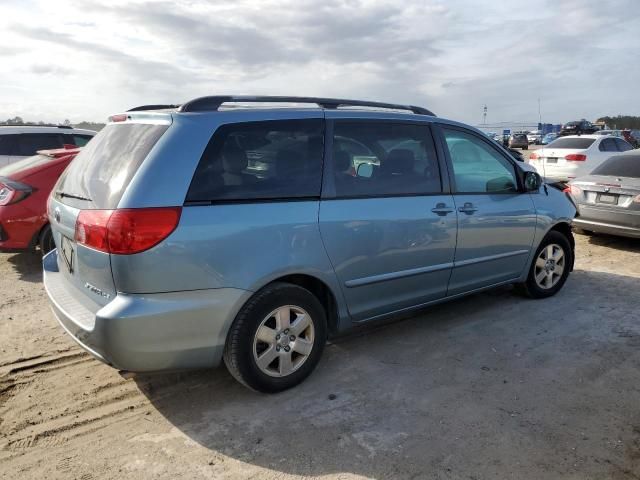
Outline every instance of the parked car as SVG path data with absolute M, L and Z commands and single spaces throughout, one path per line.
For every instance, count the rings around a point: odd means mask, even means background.
M 513 133 L 509 138 L 509 148 L 519 148 L 527 150 L 529 145 L 527 134 L 521 133 Z
M 34 155 L 40 150 L 64 148 L 65 146 L 74 147 L 82 147 L 95 135 L 95 131 L 82 129 L 78 129 L 62 125 L 58 126 L 16 125 L 0 126 L 0 167 Z
M 583 120 L 569 122 L 562 126 L 559 136 L 577 135 L 591 134 L 595 133 L 599 129 L 584 118 Z
M 557 138 L 558 138 L 559 135 L 556 133 L 548 133 L 542 138 L 541 143 L 542 145 L 546 145 L 550 143 Z
M 54 246 L 51 230 L 46 212 L 46 204 L 48 196 L 61 173 L 78 153 L 79 148 L 72 149 L 41 150 L 37 155 L 18 161 L 0 168 L 0 251 L 24 250 L 33 249 L 37 247 L 44 253 L 49 252 Z
M 639 146 L 638 138 L 640 138 L 640 137 L 635 137 L 630 129 L 626 129 L 622 131 L 622 136 L 626 142 L 627 141 L 634 148 L 638 148 Z
M 527 135 L 527 139 L 529 144 L 540 144 L 542 137 L 541 131 L 539 130 L 535 130 L 533 131 L 528 133 Z
M 511 148 L 507 148 L 507 149 L 509 152 L 517 161 L 524 162 L 525 160 L 524 156 L 520 150 L 515 149 Z
M 604 130 L 597 130 L 597 131 L 593 133 L 593 135 L 606 136 L 613 136 L 621 138 L 623 138 L 622 131 L 620 130 L 602 129 Z
M 640 151 L 633 150 L 611 157 L 593 170 L 589 175 L 579 177 L 569 183 L 568 189 L 578 208 L 578 215 L 573 224 L 583 230 L 623 236 L 640 238 Z
M 544 147 L 532 153 L 529 158 L 529 162 L 549 183 L 565 183 L 572 179 L 586 174 L 603 162 L 615 152 L 623 152 L 632 149 L 631 145 L 619 138 L 610 136 L 588 135 L 572 136 L 560 137 Z
M 308 376 L 320 359 L 327 336 L 498 285 L 513 284 L 532 298 L 550 297 L 561 289 L 573 265 L 573 239 L 570 228 L 576 207 L 560 190 L 542 188 L 540 176 L 474 128 L 441 118 L 421 107 L 343 100 L 285 97 L 203 97 L 166 111 L 133 111 L 112 116 L 110 122 L 81 152 L 62 175 L 49 200 L 49 215 L 57 248 L 44 258 L 44 283 L 54 311 L 66 331 L 93 356 L 121 370 L 146 371 L 213 366 L 223 361 L 236 379 L 257 391 L 272 392 L 290 388 Z M 274 163 L 266 162 L 262 177 L 248 171 L 248 152 L 274 151 Z M 242 103 L 312 103 L 320 107 L 256 108 Z M 237 108 L 219 109 L 227 102 L 236 102 Z

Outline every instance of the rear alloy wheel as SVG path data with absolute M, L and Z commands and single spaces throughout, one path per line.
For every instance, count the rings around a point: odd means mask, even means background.
M 42 231 L 40 235 L 39 244 L 42 255 L 46 254 L 55 248 L 55 243 L 54 243 L 52 231 L 50 225 L 46 225 Z
M 561 289 L 569 275 L 571 267 L 573 263 L 573 252 L 566 236 L 559 232 L 551 230 L 543 240 L 537 250 L 535 258 L 530 270 L 526 281 L 522 284 L 518 285 L 519 290 L 526 295 L 532 298 L 545 298 L 554 295 Z
M 281 391 L 292 387 L 304 380 L 313 370 L 320 359 L 326 340 L 326 317 L 324 309 L 316 297 L 309 291 L 299 286 L 285 283 L 274 283 L 257 292 L 239 312 L 230 330 L 225 347 L 224 360 L 230 373 L 243 384 L 257 391 L 269 393 Z

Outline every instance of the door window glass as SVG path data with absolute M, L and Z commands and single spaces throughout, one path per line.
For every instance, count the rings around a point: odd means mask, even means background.
M 514 170 L 514 166 L 493 147 L 486 142 L 472 134 L 452 129 L 442 128 L 453 166 L 456 192 L 461 193 L 504 193 L 517 191 L 517 182 Z
M 427 126 L 385 122 L 336 122 L 334 129 L 333 149 L 334 177 L 337 197 L 384 196 L 441 193 L 442 189 L 439 169 L 430 130 Z

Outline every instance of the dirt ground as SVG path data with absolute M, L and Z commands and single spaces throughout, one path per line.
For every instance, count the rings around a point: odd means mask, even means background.
M 294 390 L 271 396 L 254 394 L 236 383 L 224 369 L 123 379 L 115 371 L 84 354 L 61 330 L 47 306 L 41 280 L 39 259 L 29 254 L 0 254 L 0 479 L 73 479 L 246 478 L 267 479 L 309 477 L 332 479 L 372 478 L 489 479 L 640 479 L 640 242 L 603 236 L 577 236 L 577 266 L 562 292 L 550 300 L 523 300 L 507 287 L 430 309 L 412 318 L 333 342 L 312 377 Z

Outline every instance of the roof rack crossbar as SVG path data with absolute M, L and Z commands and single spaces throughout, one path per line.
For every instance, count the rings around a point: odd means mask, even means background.
M 180 105 L 174 104 L 154 104 L 150 105 L 143 105 L 132 108 L 126 111 L 129 111 L 127 112 L 142 111 L 154 110 L 171 109 L 175 109 L 179 107 L 180 107 Z
M 184 112 L 192 112 L 217 111 L 222 104 L 230 102 L 282 103 L 314 103 L 322 108 L 329 109 L 336 109 L 340 107 L 366 107 L 410 111 L 416 114 L 435 116 L 433 112 L 425 108 L 417 106 L 357 100 L 325 98 L 309 97 L 267 96 L 243 96 L 212 96 L 200 97 L 189 101 L 180 106 L 179 111 Z

